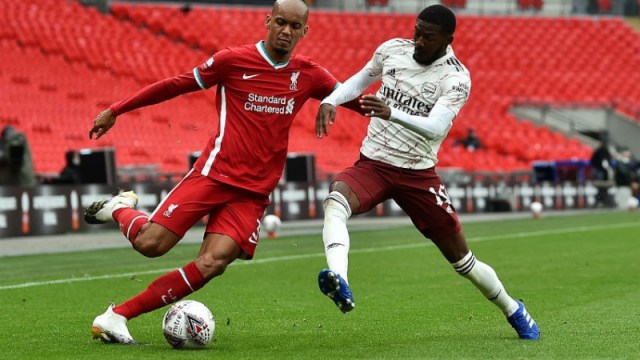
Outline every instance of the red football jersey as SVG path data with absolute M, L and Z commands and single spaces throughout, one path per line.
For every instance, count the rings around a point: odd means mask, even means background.
M 276 63 L 270 58 L 262 41 L 256 44 L 225 49 L 219 52 L 191 72 L 162 80 L 143 88 L 131 96 L 110 106 L 112 113 L 116 116 L 138 108 L 158 103 L 186 93 L 217 86 L 216 104 L 220 120 L 219 127 L 194 165 L 195 170 L 211 178 L 234 186 L 263 194 L 270 194 L 280 179 L 286 159 L 290 126 L 296 114 L 310 97 L 322 100 L 334 90 L 338 83 L 334 76 L 307 57 L 293 55 L 287 63 Z M 357 99 L 342 105 L 362 113 Z
M 193 75 L 199 86 L 204 89 L 217 85 L 216 103 L 220 121 L 218 129 L 194 165 L 195 170 L 213 179 L 259 193 L 268 194 L 275 188 L 281 176 L 286 160 L 290 127 L 296 114 L 310 97 L 321 100 L 333 91 L 338 82 L 327 70 L 306 57 L 293 55 L 287 63 L 276 63 L 270 58 L 262 41 L 256 44 L 224 49 L 193 70 Z

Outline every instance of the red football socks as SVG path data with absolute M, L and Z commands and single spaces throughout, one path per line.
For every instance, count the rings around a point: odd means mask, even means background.
M 196 291 L 203 287 L 207 281 L 197 267 L 194 261 L 181 268 L 168 273 L 154 280 L 144 291 L 114 308 L 114 312 L 123 316 L 129 320 L 142 314 L 158 309 L 175 302 Z

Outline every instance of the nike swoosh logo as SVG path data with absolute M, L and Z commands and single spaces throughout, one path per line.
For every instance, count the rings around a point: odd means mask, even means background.
M 253 78 L 258 76 L 261 74 L 248 75 L 245 73 L 244 73 L 242 78 L 245 80 Z

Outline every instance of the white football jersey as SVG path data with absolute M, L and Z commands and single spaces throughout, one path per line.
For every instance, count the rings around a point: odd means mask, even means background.
M 447 107 L 457 115 L 467 100 L 471 89 L 471 81 L 469 71 L 455 56 L 451 45 L 447 49 L 446 55 L 429 65 L 422 65 L 413 60 L 414 40 L 396 38 L 381 44 L 365 67 L 369 75 L 382 80 L 381 86 L 377 93 L 378 97 L 385 100 L 388 105 L 411 115 L 427 117 L 436 102 Z M 430 140 L 396 123 L 378 118 L 372 116 L 367 134 L 362 143 L 361 153 L 369 158 L 403 168 L 412 169 L 423 169 L 433 167 L 437 162 L 437 154 L 442 142 L 450 130 L 451 125 L 442 137 Z

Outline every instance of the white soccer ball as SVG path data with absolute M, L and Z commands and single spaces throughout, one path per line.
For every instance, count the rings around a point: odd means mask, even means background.
M 534 218 L 538 218 L 540 215 L 543 209 L 543 205 L 539 202 L 535 201 L 537 202 L 532 202 L 530 205 L 530 209 L 534 217 Z
M 262 219 L 261 223 L 261 227 L 270 234 L 274 234 L 278 232 L 282 224 L 282 223 L 279 217 L 275 215 L 271 214 L 266 216 Z
M 629 211 L 635 211 L 638 207 L 640 202 L 637 198 L 633 197 L 630 197 L 627 201 L 627 207 Z
M 212 340 L 215 328 L 215 322 L 211 311 L 203 304 L 197 301 L 191 300 L 184 300 L 173 304 L 169 310 L 165 313 L 163 320 L 163 334 L 168 343 L 173 347 L 178 349 L 187 348 L 202 348 Z

